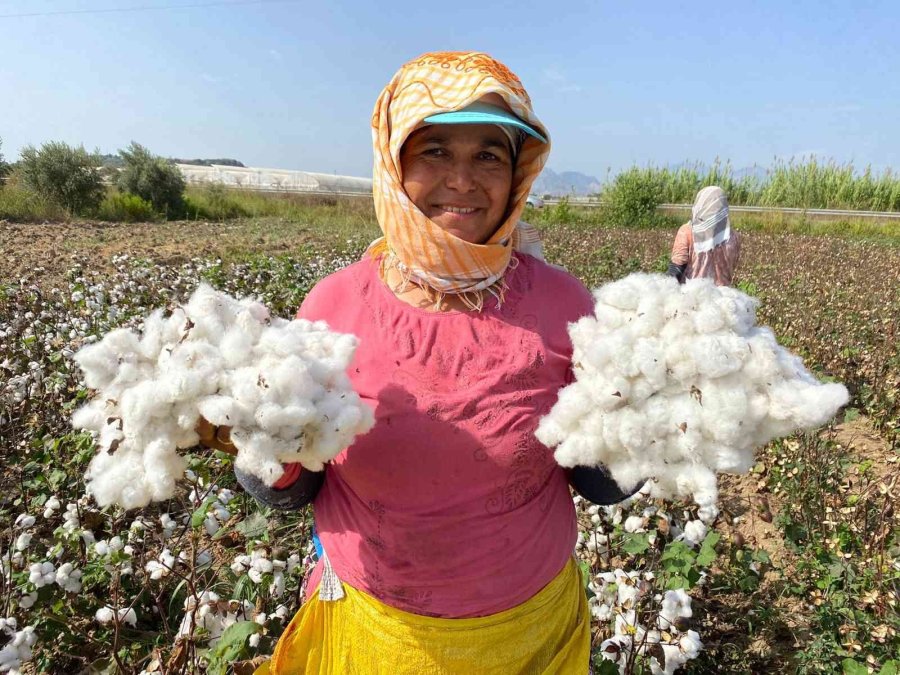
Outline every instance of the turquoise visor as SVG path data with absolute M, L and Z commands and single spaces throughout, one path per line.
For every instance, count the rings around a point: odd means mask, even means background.
M 523 131 L 543 143 L 549 142 L 544 136 L 512 113 L 500 107 L 485 103 L 475 102 L 460 110 L 435 114 L 425 118 L 424 122 L 431 124 L 499 124 L 514 127 Z

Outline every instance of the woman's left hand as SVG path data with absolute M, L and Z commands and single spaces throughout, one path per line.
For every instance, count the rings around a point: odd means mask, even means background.
M 231 441 L 230 436 L 230 427 L 226 426 L 216 426 L 201 416 L 194 430 L 200 435 L 200 444 L 206 447 L 233 455 L 237 455 L 237 449 Z

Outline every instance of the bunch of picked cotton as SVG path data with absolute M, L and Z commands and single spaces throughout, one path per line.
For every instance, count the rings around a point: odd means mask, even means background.
M 732 288 L 715 286 L 709 279 L 696 279 L 681 285 L 672 277 L 638 273 L 595 290 L 595 314 L 570 325 L 575 381 L 562 389 L 553 410 L 541 420 L 535 435 L 547 446 L 556 448 L 554 457 L 563 467 L 605 465 L 622 489 L 632 489 L 644 479 L 655 478 L 654 497 L 694 497 L 704 521 L 715 517 L 717 496 L 716 472 L 745 472 L 753 463 L 753 451 L 776 437 L 825 424 L 849 398 L 843 385 L 819 383 L 803 366 L 802 360 L 778 344 L 770 328 L 756 326 L 756 300 Z
M 158 309 L 145 319 L 141 334 L 123 328 L 110 332 L 98 343 L 84 347 L 74 357 L 84 373 L 86 385 L 98 392 L 92 401 L 74 413 L 73 426 L 95 432 L 99 449 L 88 470 L 88 489 L 100 505 L 115 503 L 129 509 L 173 497 L 175 481 L 184 475 L 186 461 L 176 450 L 195 446 L 200 438 L 194 430 L 201 415 L 214 424 L 231 426 L 231 438 L 237 450 L 236 466 L 271 485 L 283 474 L 282 462 L 300 462 L 308 469 L 317 470 L 373 424 L 373 414 L 352 389 L 346 371 L 358 343 L 354 336 L 331 332 L 324 322 L 272 318 L 264 305 L 249 298 L 239 300 L 201 284 L 184 306 L 176 307 L 169 315 Z

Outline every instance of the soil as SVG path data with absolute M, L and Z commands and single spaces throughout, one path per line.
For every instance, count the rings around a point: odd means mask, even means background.
M 87 221 L 63 223 L 12 223 L 0 220 L 0 284 L 31 276 L 39 267 L 41 285 L 59 285 L 75 257 L 90 256 L 101 268 L 110 267 L 110 257 L 123 252 L 135 257 L 150 257 L 161 263 L 179 263 L 194 257 L 224 257 L 238 252 L 279 254 L 308 244 L 313 240 L 307 228 L 298 225 L 278 224 L 274 227 L 266 227 L 254 222 L 234 221 L 223 223 L 191 221 L 174 221 L 162 223 L 110 223 Z

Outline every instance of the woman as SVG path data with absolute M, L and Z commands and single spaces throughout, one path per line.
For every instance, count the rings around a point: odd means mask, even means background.
M 727 198 L 723 190 L 716 186 L 708 186 L 699 191 L 693 205 L 691 220 L 678 229 L 673 247 L 668 272 L 682 283 L 687 279 L 698 278 L 712 278 L 717 285 L 731 286 L 740 255 L 740 239 L 738 233 L 731 229 Z
M 550 411 L 560 387 L 571 381 L 571 349 L 566 325 L 592 311 L 592 296 L 574 277 L 541 261 L 537 233 L 519 220 L 532 184 L 547 159 L 551 143 L 521 83 L 505 66 L 482 53 L 429 53 L 403 66 L 379 96 L 373 116 L 375 211 L 384 236 L 372 244 L 362 260 L 324 279 L 308 295 L 297 316 L 327 322 L 334 331 L 355 333 L 361 340 L 349 373 L 356 390 L 375 410 L 376 426 L 337 457 L 322 477 L 291 464 L 273 490 L 240 472 L 239 481 L 262 502 L 287 509 L 314 500 L 314 515 L 323 554 L 308 583 L 307 599 L 278 643 L 268 673 L 388 674 L 475 673 L 586 673 L 590 654 L 589 614 L 578 568 L 572 557 L 577 531 L 567 474 L 533 435 L 540 417 Z M 600 470 L 580 471 L 585 491 L 608 503 L 625 497 Z

